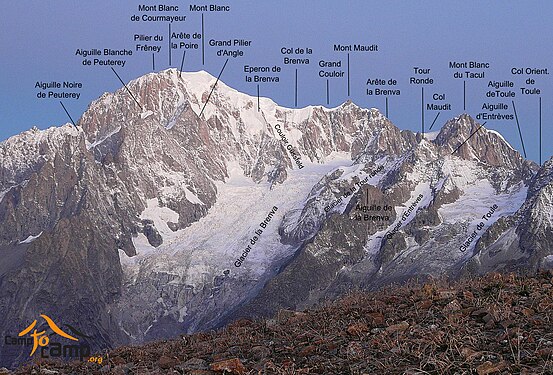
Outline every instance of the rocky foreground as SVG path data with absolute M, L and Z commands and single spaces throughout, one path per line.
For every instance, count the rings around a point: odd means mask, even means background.
M 87 362 L 58 363 L 41 362 L 18 369 L 15 374 L 271 374 L 471 374 L 553 373 L 553 367 L 553 272 L 543 272 L 536 276 L 490 274 L 484 278 L 463 280 L 452 284 L 442 280 L 385 289 L 378 292 L 354 292 L 340 300 L 311 311 L 298 312 L 283 310 L 273 319 L 254 321 L 240 319 L 222 330 L 185 336 L 172 340 L 155 342 L 142 346 L 121 347 L 98 355 L 102 360 L 102 364 Z

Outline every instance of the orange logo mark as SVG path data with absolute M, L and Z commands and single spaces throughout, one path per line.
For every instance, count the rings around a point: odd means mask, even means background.
M 38 346 L 44 347 L 49 344 L 49 337 L 45 335 L 45 331 L 37 332 L 36 328 L 31 335 L 33 338 L 33 348 L 30 357 L 34 354 Z M 74 341 L 78 341 L 78 339 L 66 333 L 58 327 L 52 319 L 46 315 L 42 314 L 40 316 L 44 319 L 50 328 L 57 334 L 63 337 Z M 34 320 L 30 325 L 18 334 L 19 337 L 23 336 L 29 333 L 37 324 L 37 320 Z

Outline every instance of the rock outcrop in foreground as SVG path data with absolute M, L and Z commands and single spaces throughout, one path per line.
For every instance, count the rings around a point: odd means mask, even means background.
M 154 342 L 144 346 L 122 347 L 110 352 L 97 354 L 103 359 L 102 364 L 75 362 L 66 364 L 44 363 L 19 369 L 15 374 L 256 374 L 470 374 L 552 373 L 553 327 L 550 323 L 553 316 L 553 272 L 543 272 L 534 277 L 493 273 L 482 278 L 466 279 L 452 284 L 434 280 L 423 284 L 389 288 L 375 293 L 352 293 L 336 302 L 315 309 L 302 312 L 283 310 L 270 320 L 239 320 L 222 330 L 184 336 L 174 340 Z

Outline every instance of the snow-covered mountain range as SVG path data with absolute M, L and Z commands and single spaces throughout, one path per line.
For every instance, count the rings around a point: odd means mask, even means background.
M 301 309 L 356 287 L 373 288 L 415 277 L 476 274 L 497 270 L 549 268 L 553 263 L 553 159 L 540 166 L 522 157 L 497 132 L 484 128 L 465 113 L 449 121 L 435 134 L 422 134 L 398 129 L 376 109 L 362 109 L 350 101 L 331 109 L 318 106 L 296 109 L 282 108 L 268 98 L 254 99 L 219 82 L 205 105 L 216 78 L 204 72 L 188 73 L 171 69 L 142 76 L 127 85 L 141 105 L 137 104 L 124 88 L 104 95 L 90 105 L 75 128 L 70 124 L 41 131 L 35 128 L 0 143 L 0 334 L 15 333 L 42 313 L 86 331 L 95 348 L 132 343 L 212 328 L 241 316 L 269 315 L 281 308 Z

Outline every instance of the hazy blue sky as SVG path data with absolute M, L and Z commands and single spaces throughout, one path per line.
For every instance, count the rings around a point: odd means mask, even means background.
M 553 68 L 553 1 L 500 0 L 480 1 L 409 0 L 363 1 L 224 1 L 233 8 L 230 13 L 205 13 L 206 65 L 202 65 L 200 49 L 188 51 L 184 69 L 190 71 L 205 70 L 216 76 L 226 59 L 215 55 L 218 48 L 207 46 L 209 39 L 243 38 L 253 41 L 243 57 L 230 59 L 221 79 L 230 86 L 251 94 L 256 94 L 256 84 L 244 82 L 243 65 L 281 65 L 282 71 L 279 84 L 260 84 L 261 95 L 270 97 L 281 105 L 294 107 L 294 66 L 283 65 L 282 47 L 312 47 L 311 66 L 298 66 L 298 106 L 326 103 L 326 79 L 318 78 L 318 60 L 346 60 L 346 53 L 333 52 L 333 44 L 379 44 L 379 53 L 350 53 L 351 100 L 362 106 L 385 109 L 385 98 L 365 95 L 367 78 L 396 79 L 402 96 L 389 98 L 389 117 L 399 128 L 419 130 L 421 125 L 421 88 L 408 83 L 415 66 L 430 68 L 435 85 L 425 87 L 425 100 L 429 103 L 434 93 L 445 93 L 452 110 L 442 112 L 434 127 L 439 128 L 446 120 L 463 112 L 463 79 L 454 79 L 448 65 L 449 61 L 472 61 L 489 62 L 491 66 L 483 80 L 467 80 L 467 112 L 474 116 L 480 112 L 489 80 L 514 81 L 516 97 L 502 100 L 511 107 L 511 99 L 515 101 L 528 157 L 538 161 L 538 95 L 520 95 L 519 86 L 529 77 L 510 74 L 513 67 Z M 22 0 L 3 2 L 0 18 L 0 140 L 34 126 L 44 128 L 68 122 L 58 100 L 36 99 L 35 81 L 81 81 L 85 85 L 78 100 L 65 99 L 64 104 L 76 121 L 89 103 L 104 92 L 117 90 L 121 85 L 109 67 L 84 67 L 75 52 L 77 48 L 134 48 L 133 34 L 139 33 L 167 35 L 168 23 L 131 22 L 131 14 L 138 14 L 138 4 L 155 4 L 180 5 L 180 14 L 187 14 L 186 22 L 172 24 L 173 31 L 200 32 L 201 12 L 189 13 L 189 1 L 131 1 Z M 534 76 L 543 104 L 543 160 L 553 155 L 552 128 L 553 81 L 550 76 Z M 116 68 L 123 80 L 128 81 L 152 70 L 152 53 L 135 53 L 124 68 Z M 522 149 L 515 121 L 488 121 L 486 126 L 500 131 L 515 148 Z M 334 107 L 348 99 L 346 79 L 329 79 L 330 106 Z M 168 68 L 168 52 L 165 40 L 160 53 L 156 55 L 156 71 Z M 171 66 L 180 66 L 182 50 L 173 50 Z M 429 126 L 437 112 L 427 111 L 425 124 Z M 491 99 L 490 104 L 502 101 Z

